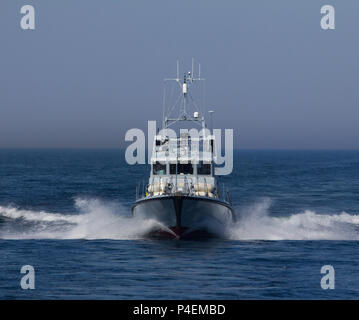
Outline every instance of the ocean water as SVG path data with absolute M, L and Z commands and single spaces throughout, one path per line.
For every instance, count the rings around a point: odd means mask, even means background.
M 148 166 L 127 166 L 122 150 L 0 150 L 0 299 L 359 299 L 359 151 L 235 151 L 233 174 L 221 179 L 230 188 L 238 221 L 224 230 L 218 230 L 218 238 L 198 241 L 150 240 L 143 237 L 147 232 L 158 225 L 156 221 L 143 221 L 130 218 L 130 206 L 135 197 L 135 188 L 138 181 L 148 178 Z M 23 290 L 20 285 L 22 265 L 32 265 L 35 270 L 35 290 Z M 330 264 L 335 270 L 335 290 L 321 288 L 321 267 Z

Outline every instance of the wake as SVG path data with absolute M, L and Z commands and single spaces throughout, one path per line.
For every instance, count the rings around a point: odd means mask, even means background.
M 122 240 L 143 238 L 147 233 L 156 228 L 166 228 L 154 220 L 141 220 L 130 217 L 128 208 L 126 208 L 117 203 L 111 202 L 105 202 L 98 199 L 87 199 L 79 198 L 75 200 L 76 213 L 72 214 L 68 214 L 52 213 L 41 211 L 22 210 L 14 207 L 4 207 L 0 206 L 0 219 L 5 219 L 4 226 L 0 228 L 0 238 L 5 239 L 109 239 Z
M 0 206 L 0 239 L 108 239 L 121 240 L 142 239 L 153 230 L 160 229 L 169 230 L 155 220 L 145 220 L 133 218 L 129 214 L 129 208 L 125 207 L 118 203 L 93 199 L 77 198 L 75 202 L 75 212 L 71 214 L 56 213 L 41 211 L 24 210 L 19 208 L 8 206 Z M 270 215 L 271 200 L 265 199 L 247 208 L 237 208 L 238 222 L 225 228 L 213 225 L 207 227 L 220 238 L 232 240 L 359 240 L 359 215 L 351 215 L 344 212 L 337 214 L 319 214 L 314 211 L 307 211 L 276 217 Z
M 250 207 L 240 210 L 239 219 L 234 226 L 229 227 L 226 231 L 226 235 L 229 239 L 238 240 L 359 240 L 359 215 L 351 215 L 344 212 L 337 214 L 319 214 L 314 211 L 307 210 L 301 213 L 296 213 L 285 216 L 277 217 L 270 216 L 270 210 L 271 203 L 270 199 L 265 199 Z

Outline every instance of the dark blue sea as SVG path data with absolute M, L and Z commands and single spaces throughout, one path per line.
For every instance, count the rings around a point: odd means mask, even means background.
M 148 177 L 148 167 L 144 165 L 129 166 L 125 163 L 124 152 L 120 150 L 0 150 L 0 299 L 359 299 L 359 151 L 235 151 L 234 170 L 231 176 L 222 177 L 222 181 L 230 188 L 238 220 L 235 224 L 222 231 L 218 238 L 209 240 L 186 241 L 145 239 L 144 234 L 153 227 L 153 222 L 131 219 L 130 206 L 134 200 L 136 183 Z M 32 265 L 35 271 L 35 289 L 23 290 L 20 285 L 21 275 L 20 270 L 23 265 Z M 335 289 L 321 288 L 321 267 L 331 265 L 335 271 Z

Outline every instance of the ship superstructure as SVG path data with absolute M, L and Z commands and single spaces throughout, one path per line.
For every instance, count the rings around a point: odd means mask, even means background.
M 204 116 L 204 110 L 198 107 L 191 94 L 191 87 L 195 81 L 205 81 L 200 76 L 200 66 L 198 78 L 194 77 L 192 61 L 192 71 L 184 74 L 182 79 L 179 78 L 179 68 L 177 62 L 177 77 L 172 79 L 165 79 L 165 82 L 174 81 L 179 93 L 174 104 L 168 108 L 165 104 L 162 122 L 162 129 L 154 138 L 151 160 L 151 170 L 148 184 L 137 188 L 136 193 L 136 201 L 132 207 L 133 214 L 148 219 L 154 219 L 164 226 L 165 230 L 156 230 L 156 234 L 166 235 L 166 231 L 170 230 L 167 235 L 177 238 L 192 236 L 196 234 L 207 235 L 211 233 L 211 226 L 218 223 L 222 225 L 230 223 L 234 220 L 234 214 L 229 193 L 222 184 L 222 188 L 215 174 L 215 163 L 216 157 L 215 138 L 211 130 L 207 127 Z M 181 128 L 176 131 L 172 127 L 189 123 L 191 128 Z M 177 109 L 178 115 L 173 116 Z

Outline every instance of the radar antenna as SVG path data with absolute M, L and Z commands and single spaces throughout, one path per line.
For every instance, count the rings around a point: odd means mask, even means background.
M 171 107 L 166 107 L 166 93 L 164 88 L 163 107 L 163 129 L 167 128 L 176 123 L 180 121 L 191 121 L 196 122 L 202 125 L 202 128 L 205 128 L 204 113 L 197 105 L 191 94 L 191 89 L 195 82 L 201 81 L 205 82 L 205 78 L 201 78 L 201 67 L 199 63 L 198 68 L 198 77 L 195 76 L 194 67 L 194 60 L 192 57 L 192 66 L 191 71 L 185 72 L 182 79 L 179 76 L 180 69 L 179 68 L 179 61 L 177 60 L 177 78 L 168 78 L 164 79 L 165 85 L 165 89 L 167 82 L 173 81 L 177 83 L 180 93 L 175 102 Z M 179 113 L 178 117 L 173 117 L 171 116 L 174 110 L 179 105 Z M 191 107 L 193 112 L 192 114 L 188 112 Z

